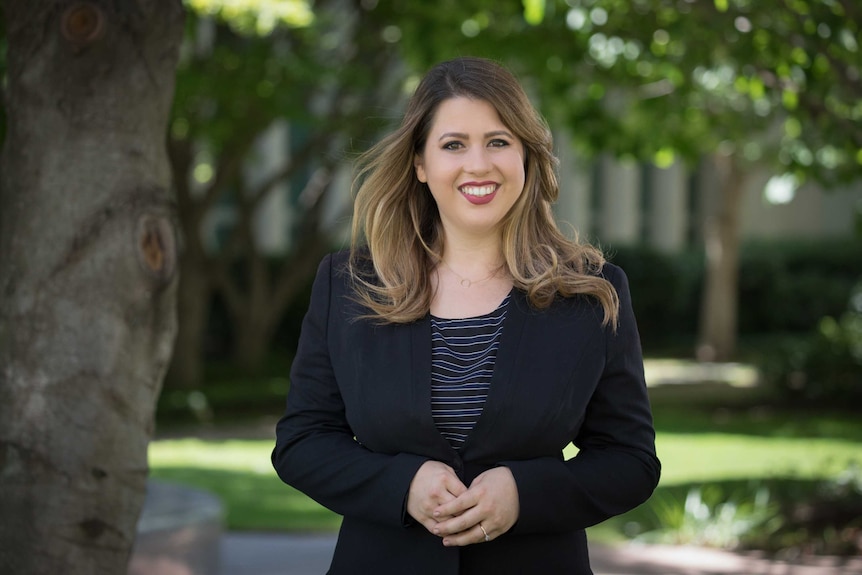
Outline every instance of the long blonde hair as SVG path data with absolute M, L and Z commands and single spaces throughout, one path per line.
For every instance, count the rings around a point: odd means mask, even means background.
M 437 109 L 444 100 L 460 96 L 492 103 L 502 121 L 523 144 L 525 152 L 525 188 L 501 223 L 503 255 L 515 287 L 525 292 L 532 307 L 547 308 L 557 295 L 570 296 L 582 294 L 596 298 L 604 309 L 604 324 L 617 325 L 619 301 L 612 284 L 598 275 L 606 260 L 597 248 L 565 237 L 558 228 L 550 208 L 560 195 L 551 132 L 514 76 L 503 67 L 487 59 L 464 57 L 438 64 L 424 76 L 409 102 L 400 126 L 359 158 L 357 175 L 354 181 L 355 199 L 350 264 L 357 300 L 370 310 L 370 316 L 389 323 L 407 323 L 426 316 L 434 294 L 431 274 L 441 258 L 443 237 L 438 209 L 428 188 L 415 177 L 414 157 L 422 152 Z

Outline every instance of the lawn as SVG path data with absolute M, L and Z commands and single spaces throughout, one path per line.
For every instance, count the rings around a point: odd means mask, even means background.
M 760 408 L 694 406 L 662 401 L 656 403 L 654 411 L 657 431 L 657 448 L 663 464 L 663 473 L 658 495 L 688 486 L 744 479 L 751 480 L 777 478 L 808 480 L 835 477 L 853 462 L 862 463 L 862 420 L 849 414 L 793 412 Z M 155 441 L 149 450 L 153 477 L 200 487 L 218 494 L 225 503 L 227 528 L 239 530 L 316 531 L 337 529 L 338 517 L 284 484 L 275 476 L 270 463 L 271 440 L 213 440 L 185 438 Z M 591 537 L 607 541 L 620 539 L 630 517 L 624 516 L 592 529 Z

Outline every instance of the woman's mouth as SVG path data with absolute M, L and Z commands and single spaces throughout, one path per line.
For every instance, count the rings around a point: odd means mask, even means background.
M 467 200 L 474 204 L 485 204 L 491 201 L 494 197 L 499 185 L 494 183 L 483 184 L 479 185 L 467 185 L 467 184 L 460 186 L 459 190 Z

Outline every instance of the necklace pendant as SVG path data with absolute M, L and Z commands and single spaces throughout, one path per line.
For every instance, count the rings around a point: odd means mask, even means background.
M 470 287 L 472 282 L 469 279 L 465 278 L 461 278 L 460 283 L 461 286 L 465 288 L 469 288 Z

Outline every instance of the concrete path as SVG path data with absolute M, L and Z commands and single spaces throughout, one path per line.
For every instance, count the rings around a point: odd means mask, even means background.
M 700 548 L 627 545 L 613 548 L 600 545 L 591 545 L 591 561 L 595 575 L 862 575 L 862 558 L 855 558 L 844 561 L 834 558 L 823 558 L 802 564 L 792 564 L 768 561 L 761 557 Z M 222 564 L 221 575 L 325 575 L 335 543 L 334 535 L 310 535 L 304 536 L 279 534 L 235 533 L 226 533 L 221 544 Z

